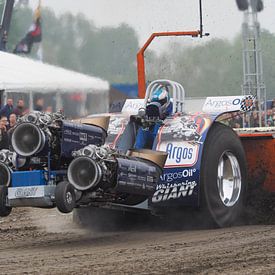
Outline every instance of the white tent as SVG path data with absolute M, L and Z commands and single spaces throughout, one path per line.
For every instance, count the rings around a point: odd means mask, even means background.
M 10 90 L 15 89 L 28 89 L 51 90 L 55 89 L 66 90 L 71 90 L 78 89 L 83 90 L 87 89 L 102 90 L 109 90 L 109 86 L 108 82 L 96 77 L 93 77 L 82 74 L 55 66 L 47 64 L 27 58 L 3 52 L 0 52 L 0 89 L 6 89 Z
M 13 54 L 2 52 L 0 50 L 0 90 L 4 91 L 2 98 L 2 102 L 5 101 L 6 93 L 28 93 L 30 96 L 30 109 L 32 106 L 32 93 L 48 94 L 49 93 L 56 93 L 56 106 L 62 107 L 62 103 L 60 97 L 66 93 L 71 92 L 82 92 L 91 95 L 89 98 L 96 98 L 94 108 L 96 112 L 102 112 L 107 111 L 108 107 L 109 87 L 109 83 L 99 78 L 86 75 L 55 66 L 32 60 L 33 59 L 18 56 Z

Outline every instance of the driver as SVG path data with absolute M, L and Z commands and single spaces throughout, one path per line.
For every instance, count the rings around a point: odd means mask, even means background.
M 153 92 L 151 96 L 148 100 L 146 108 L 146 118 L 151 119 L 156 121 L 150 127 L 140 127 L 137 132 L 136 141 L 134 148 L 137 149 L 152 149 L 152 147 L 162 121 L 168 116 L 172 114 L 173 105 L 169 93 L 168 88 L 164 86 L 161 86 Z

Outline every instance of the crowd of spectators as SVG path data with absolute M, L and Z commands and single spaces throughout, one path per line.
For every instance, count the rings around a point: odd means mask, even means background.
M 259 118 L 260 114 L 260 112 L 256 107 L 252 112 L 241 115 L 239 112 L 231 113 L 231 117 L 228 120 L 228 124 L 233 128 L 240 128 L 255 127 L 259 127 L 261 121 L 261 125 L 264 126 L 270 127 L 275 126 L 275 98 L 274 98 L 270 106 L 267 107 L 266 113 L 262 113 L 261 115 L 261 119 Z
M 21 99 L 17 101 L 17 104 L 15 108 L 13 104 L 13 99 L 9 98 L 8 97 L 6 105 L 3 106 L 0 110 L 0 149 L 9 149 L 9 138 L 8 138 L 11 131 L 10 129 L 12 129 L 16 123 L 17 119 L 17 117 L 24 115 L 27 111 L 25 107 L 24 101 Z

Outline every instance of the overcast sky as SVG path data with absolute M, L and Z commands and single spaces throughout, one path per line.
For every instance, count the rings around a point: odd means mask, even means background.
M 53 9 L 56 14 L 60 14 L 69 11 L 75 14 L 82 13 L 88 18 L 94 21 L 97 27 L 108 26 L 118 26 L 121 22 L 126 22 L 136 30 L 139 39 L 140 45 L 144 43 L 150 34 L 157 31 L 167 31 L 194 30 L 198 29 L 199 24 L 198 9 L 198 0 L 42 0 L 42 6 L 47 6 Z M 218 37 L 227 38 L 232 39 L 240 30 L 243 17 L 242 12 L 238 11 L 235 0 L 202 0 L 203 4 L 204 26 L 205 30 L 212 35 L 204 41 Z M 264 11 L 259 14 L 259 20 L 262 27 L 275 34 L 275 0 L 264 0 Z M 38 4 L 38 0 L 30 0 L 30 4 L 34 7 Z M 161 48 L 161 44 L 154 45 L 153 49 Z M 170 41 L 166 37 L 165 42 Z

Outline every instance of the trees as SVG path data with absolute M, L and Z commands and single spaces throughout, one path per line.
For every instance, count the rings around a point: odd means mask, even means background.
M 101 77 L 112 83 L 137 83 L 136 60 L 136 54 L 139 48 L 137 35 L 134 29 L 126 24 L 122 24 L 117 27 L 111 27 L 97 28 L 94 23 L 82 14 L 74 15 L 67 13 L 57 17 L 53 11 L 47 8 L 42 9 L 42 28 L 44 61 L 53 64 L 84 73 Z M 157 55 L 153 52 L 147 52 L 146 57 L 147 80 L 153 80 L 159 78 L 168 78 L 182 83 L 186 90 L 187 96 L 228 95 L 240 94 L 243 79 L 242 66 L 242 44 L 241 36 L 239 35 L 232 41 L 221 39 L 213 39 L 206 43 L 201 42 L 198 46 L 194 46 L 177 43 L 169 46 L 163 54 Z M 275 49 L 275 35 L 267 31 L 262 31 L 262 38 L 264 77 L 266 82 L 268 98 L 274 97 L 275 85 L 275 60 L 273 56 Z M 23 37 L 31 24 L 32 18 L 32 12 L 26 5 L 14 9 L 7 50 L 12 51 L 17 42 Z M 34 46 L 32 56 L 36 55 Z
M 242 93 L 241 86 L 243 82 L 242 49 L 242 40 L 239 34 L 233 41 L 229 41 L 222 39 L 213 39 L 207 43 L 203 43 L 199 46 L 192 46 L 184 47 L 178 44 L 169 47 L 177 50 L 172 51 L 168 50 L 159 56 L 149 55 L 148 74 L 147 80 L 151 80 L 159 78 L 166 78 L 180 82 L 185 88 L 187 96 L 209 96 L 236 95 Z M 275 97 L 275 59 L 272 57 L 275 50 L 275 35 L 267 31 L 262 31 L 262 38 L 263 62 L 264 75 L 264 79 L 266 83 L 267 91 L 267 97 L 270 99 Z
M 117 27 L 108 27 L 100 29 L 96 28 L 93 22 L 88 20 L 82 13 L 75 16 L 69 13 L 65 13 L 58 18 L 51 9 L 43 8 L 42 13 L 42 39 L 44 59 L 45 62 L 57 65 L 84 73 L 101 77 L 115 83 L 132 82 L 136 82 L 135 56 L 138 49 L 138 41 L 137 36 L 134 30 L 126 24 L 122 24 Z M 32 12 L 27 6 L 19 9 L 15 7 L 12 19 L 9 39 L 8 44 L 8 49 L 11 53 L 17 42 L 24 36 L 32 22 Z M 36 44 L 31 55 L 35 56 Z

